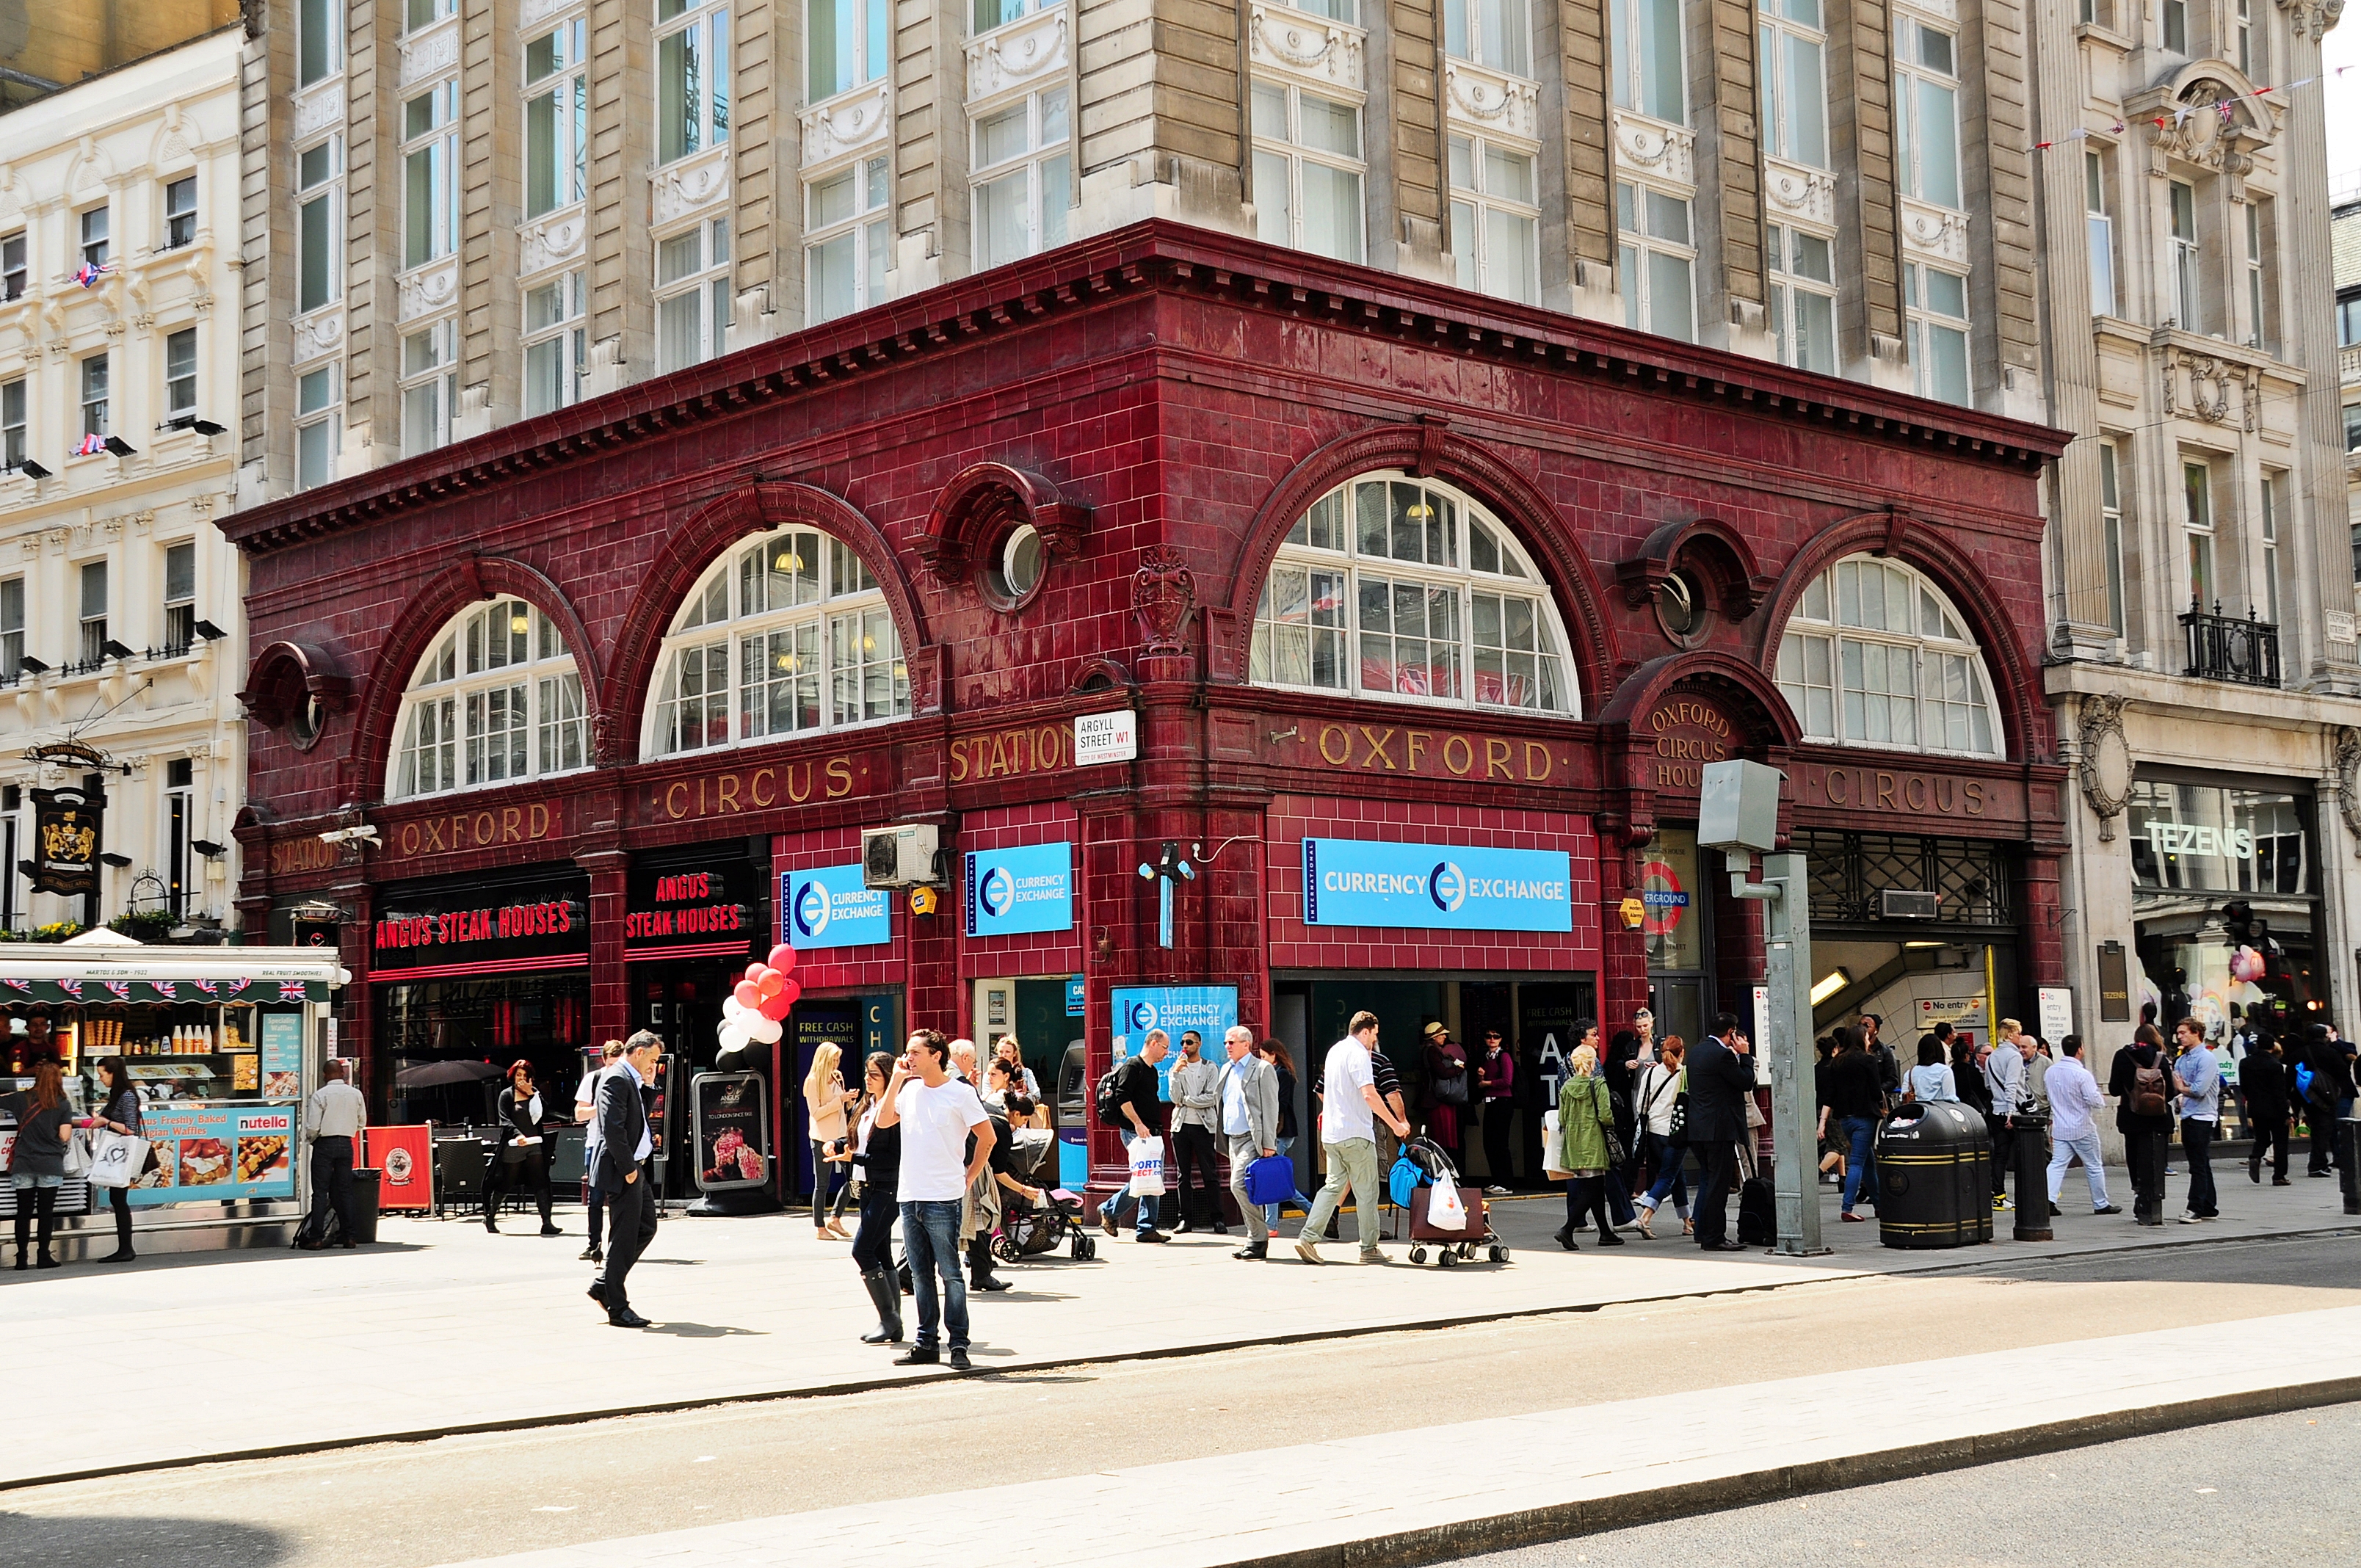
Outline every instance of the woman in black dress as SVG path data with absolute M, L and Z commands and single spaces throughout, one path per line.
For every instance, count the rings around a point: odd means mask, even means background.
M 548 1145 L 542 1133 L 543 1101 L 533 1083 L 530 1064 L 521 1058 L 509 1069 L 509 1084 L 498 1098 L 499 1145 L 494 1158 L 488 1162 L 483 1190 L 484 1223 L 487 1231 L 497 1234 L 496 1211 L 504 1191 L 521 1184 L 532 1191 L 536 1199 L 544 1237 L 562 1234 L 551 1219 L 552 1201 L 546 1157 Z

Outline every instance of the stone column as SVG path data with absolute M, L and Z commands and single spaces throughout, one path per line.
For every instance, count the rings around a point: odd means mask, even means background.
M 588 873 L 590 887 L 590 1025 L 593 1040 L 624 1037 L 629 1030 L 629 988 L 625 942 L 629 856 L 620 846 L 577 851 L 573 860 Z

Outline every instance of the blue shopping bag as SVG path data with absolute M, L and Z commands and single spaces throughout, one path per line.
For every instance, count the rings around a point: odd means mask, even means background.
M 1258 1205 L 1287 1201 L 1295 1195 L 1294 1172 L 1291 1159 L 1287 1156 L 1273 1155 L 1256 1159 L 1247 1168 L 1245 1184 L 1248 1201 Z

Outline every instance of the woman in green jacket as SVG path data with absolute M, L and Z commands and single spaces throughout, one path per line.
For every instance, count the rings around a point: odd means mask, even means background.
M 1571 1053 L 1558 1099 L 1560 1145 L 1554 1152 L 1555 1168 L 1572 1173 L 1567 1185 L 1567 1222 L 1554 1236 L 1567 1251 L 1578 1250 L 1573 1234 L 1587 1215 L 1595 1212 L 1599 1245 L 1624 1245 L 1622 1238 L 1614 1233 L 1607 1208 L 1606 1181 L 1610 1164 L 1609 1141 L 1614 1124 L 1609 1087 L 1599 1075 L 1597 1050 L 1587 1043 Z

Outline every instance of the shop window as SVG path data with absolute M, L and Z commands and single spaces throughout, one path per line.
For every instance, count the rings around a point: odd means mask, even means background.
M 1293 526 L 1273 561 L 1257 608 L 1248 676 L 1259 684 L 1372 696 L 1577 715 L 1579 707 L 1559 614 L 1539 572 L 1506 528 L 1476 502 L 1452 488 L 1392 474 L 1356 479 L 1323 496 Z
M 1990 680 L 1980 652 L 1947 597 L 1923 576 L 1900 563 L 1857 555 L 1839 562 L 1807 586 L 1782 636 L 1776 678 L 1806 738 L 1829 743 L 1971 755 L 2001 755 Z
M 586 703 L 578 669 L 556 626 L 541 610 L 520 600 L 505 598 L 469 610 L 445 629 L 413 674 L 396 728 L 400 746 L 390 798 L 409 798 L 572 772 L 588 764 Z
M 685 601 L 660 656 L 658 692 L 645 749 L 652 755 L 671 754 L 856 726 L 908 716 L 909 683 L 896 629 L 877 581 L 854 550 L 815 529 L 785 529 L 739 546 L 714 565 Z

